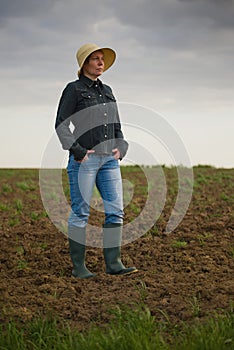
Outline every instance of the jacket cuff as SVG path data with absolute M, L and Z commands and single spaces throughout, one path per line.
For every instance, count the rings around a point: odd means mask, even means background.
M 120 153 L 120 160 L 126 155 L 129 145 L 127 141 L 123 139 L 120 139 L 120 138 L 116 140 L 117 142 L 117 148 L 119 149 Z
M 77 161 L 81 161 L 85 156 L 87 152 L 87 149 L 83 148 L 80 144 L 76 143 L 74 143 L 70 149 L 71 155 L 72 153 L 74 155 L 74 159 Z

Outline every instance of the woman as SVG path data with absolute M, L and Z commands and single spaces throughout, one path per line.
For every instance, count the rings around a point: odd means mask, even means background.
M 59 104 L 56 121 L 56 131 L 64 149 L 69 150 L 69 160 L 67 169 L 70 186 L 71 206 L 72 210 L 68 222 L 68 233 L 70 254 L 73 265 L 72 276 L 82 278 L 89 278 L 95 275 L 86 268 L 85 261 L 86 227 L 90 211 L 90 202 L 95 183 L 103 200 L 105 214 L 105 222 L 103 226 L 103 251 L 107 274 L 116 275 L 130 274 L 138 270 L 134 267 L 126 268 L 121 261 L 121 244 L 123 217 L 122 183 L 119 162 L 126 154 L 129 144 L 124 140 L 115 99 L 109 86 L 103 84 L 98 77 L 114 63 L 116 55 L 112 49 L 99 47 L 95 44 L 85 44 L 77 51 L 77 60 L 79 65 L 78 80 L 68 83 L 62 94 Z M 73 123 L 74 131 L 70 130 L 70 123 Z

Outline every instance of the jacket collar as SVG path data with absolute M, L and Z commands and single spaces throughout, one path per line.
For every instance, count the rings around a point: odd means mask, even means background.
M 82 73 L 79 78 L 79 80 L 80 80 L 90 88 L 94 85 L 97 84 L 101 85 L 101 86 L 103 85 L 101 81 L 102 80 L 97 79 L 97 81 L 94 81 L 89 78 L 88 77 L 83 75 Z

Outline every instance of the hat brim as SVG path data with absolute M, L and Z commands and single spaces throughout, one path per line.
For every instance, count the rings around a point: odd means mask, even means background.
M 83 68 L 84 63 L 88 56 L 90 56 L 93 52 L 98 51 L 102 51 L 104 56 L 104 67 L 103 72 L 110 68 L 113 64 L 116 58 L 116 54 L 114 50 L 110 48 L 103 48 L 99 47 L 101 48 L 96 48 L 87 55 L 84 59 L 78 71 L 78 76 L 80 76 L 82 68 Z

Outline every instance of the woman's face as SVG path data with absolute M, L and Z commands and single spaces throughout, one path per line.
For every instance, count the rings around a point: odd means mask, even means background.
M 83 74 L 93 80 L 95 80 L 103 73 L 104 67 L 104 56 L 102 52 L 103 51 L 94 51 L 89 57 L 88 62 L 85 62 L 84 66 L 83 64 Z

